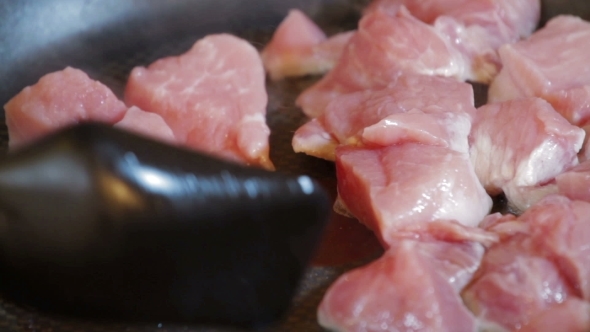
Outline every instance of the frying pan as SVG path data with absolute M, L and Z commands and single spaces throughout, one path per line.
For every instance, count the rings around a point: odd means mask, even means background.
M 160 57 L 184 52 L 199 38 L 209 33 L 230 32 L 247 39 L 260 48 L 267 42 L 276 26 L 291 8 L 301 8 L 329 33 L 355 28 L 361 7 L 369 0 L 123 0 L 2 0 L 0 4 L 0 105 L 4 104 L 24 87 L 34 83 L 44 74 L 71 66 L 84 70 L 93 78 L 101 81 L 121 97 L 128 74 L 134 66 L 148 64 Z M 302 78 L 267 84 L 269 103 L 267 120 L 271 129 L 271 158 L 278 170 L 293 174 L 308 174 L 322 182 L 334 193 L 335 182 L 333 164 L 293 153 L 290 144 L 292 133 L 306 119 L 292 104 L 300 91 L 314 82 L 315 78 Z M 0 331 L 217 331 L 219 328 L 161 324 L 135 324 L 83 321 L 65 317 L 48 316 L 29 308 L 19 306 L 0 298 Z M 322 331 L 315 321 L 315 310 L 325 289 L 339 274 L 372 258 L 370 255 L 331 265 L 310 267 L 293 302 L 292 309 L 282 323 L 271 329 L 279 331 Z M 590 20 L 590 2 L 573 0 L 544 0 L 542 22 L 560 13 L 571 13 Z M 0 132 L 0 147 L 5 151 L 7 147 L 6 127 L 2 125 Z M 485 101 L 485 87 L 476 86 L 476 99 L 480 105 Z M 372 256 L 380 254 L 377 249 Z

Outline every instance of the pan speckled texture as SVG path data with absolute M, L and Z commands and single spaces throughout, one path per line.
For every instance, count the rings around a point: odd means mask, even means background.
M 0 49 L 0 60 L 15 58 L 10 67 L 5 66 L 0 69 L 0 103 L 4 104 L 8 98 L 26 85 L 34 82 L 44 73 L 62 68 L 66 65 L 77 66 L 110 87 L 120 96 L 129 73 L 134 66 L 148 64 L 160 57 L 182 53 L 206 33 L 228 31 L 247 39 L 260 48 L 267 42 L 281 17 L 277 13 L 286 13 L 286 5 L 271 9 L 273 1 L 263 1 L 266 5 L 264 13 L 274 12 L 274 17 L 244 25 L 229 24 L 227 18 L 218 26 L 209 25 L 203 31 L 182 34 L 156 46 L 139 42 L 128 47 L 109 47 L 107 34 L 122 28 L 119 23 L 112 23 L 113 27 L 88 28 L 82 32 L 91 37 L 79 37 L 77 45 L 67 45 L 68 52 L 76 51 L 66 61 L 58 50 L 64 42 L 78 37 L 55 30 L 49 32 L 55 39 L 63 33 L 62 40 L 46 40 L 43 50 L 50 50 L 45 61 L 30 55 L 33 49 L 28 44 L 14 50 Z M 291 139 L 294 131 L 307 119 L 294 105 L 295 98 L 303 89 L 313 83 L 317 78 L 301 78 L 268 83 L 269 101 L 267 120 L 271 129 L 271 158 L 279 170 L 290 173 L 305 173 L 328 184 L 329 190 L 334 193 L 334 164 L 292 152 Z M 188 331 L 234 331 L 230 329 L 190 326 L 177 326 L 166 324 L 154 324 L 144 325 L 81 321 L 69 318 L 47 316 L 32 309 L 19 307 L 0 298 L 0 331 L 76 332 L 163 331 L 173 332 Z M 293 331 L 304 332 L 323 331 L 316 323 L 316 309 L 327 287 L 343 272 L 365 262 L 360 261 L 334 267 L 314 267 L 309 269 L 301 283 L 300 290 L 294 300 L 292 309 L 282 323 L 267 329 L 271 331 Z M 369 0 L 338 0 L 324 1 L 291 1 L 295 6 L 304 10 L 330 34 L 336 32 L 354 28 L 361 9 Z M 543 21 L 560 13 L 576 14 L 588 19 L 590 15 L 590 2 L 584 1 L 544 0 Z M 477 104 L 485 103 L 486 86 L 475 86 Z M 5 152 L 7 145 L 6 126 L 1 126 L 0 131 L 0 146 Z M 149 11 L 149 5 L 156 1 L 129 1 L 141 10 Z M 6 22 L 0 37 L 20 38 L 7 32 Z M 88 47 L 92 42 L 107 46 L 102 50 Z M 88 56 L 98 57 L 98 61 L 88 61 Z M 146 33 L 159 34 L 147 27 Z M 178 0 L 169 0 L 180 5 L 185 2 Z M 12 0 L 0 5 L 10 7 Z M 226 31 L 223 24 L 231 26 Z M 21 0 L 33 4 L 32 0 Z M 501 209 L 503 204 L 495 205 Z M 72 0 L 63 3 L 76 2 Z

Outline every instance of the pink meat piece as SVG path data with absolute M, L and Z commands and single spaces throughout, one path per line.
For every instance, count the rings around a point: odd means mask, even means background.
M 590 248 L 587 244 L 590 240 L 590 203 L 579 201 L 572 201 L 563 196 L 552 195 L 544 198 L 524 213 L 517 221 L 509 220 L 505 224 L 518 222 L 523 223 L 518 231 L 505 237 L 497 244 L 491 247 L 484 256 L 481 267 L 471 283 L 463 293 L 463 298 L 474 313 L 484 321 L 511 329 L 520 328 L 546 310 L 571 298 L 582 298 L 586 300 L 590 299 Z
M 473 89 L 471 85 L 448 78 L 419 75 L 403 75 L 396 83 L 382 89 L 378 89 L 361 91 L 341 96 L 330 102 L 325 113 L 318 118 L 324 122 L 327 128 L 340 142 L 344 142 L 350 138 L 358 134 L 365 128 L 375 124 L 390 115 L 407 112 L 413 109 L 423 109 L 429 106 L 438 106 L 451 112 L 461 114 L 468 114 L 471 118 L 475 116 Z
M 545 99 L 569 121 L 574 124 L 580 126 L 586 125 L 590 120 L 590 84 L 588 85 L 573 88 L 549 92 L 545 94 L 539 94 L 539 96 Z M 590 76 L 590 71 L 588 71 L 588 75 Z
M 316 59 L 323 64 L 321 67 L 326 69 L 320 72 L 322 74 L 332 69 L 341 56 L 345 48 L 350 41 L 350 40 L 356 32 L 356 29 L 351 31 L 346 31 L 334 34 L 325 41 L 319 44 L 312 49 L 312 53 Z M 312 73 L 319 73 L 315 71 Z
M 584 123 L 581 128 L 584 130 L 585 134 L 584 142 L 582 147 L 578 155 L 578 158 L 580 162 L 590 160 L 590 124 L 588 123 Z
M 581 201 L 574 201 L 560 195 L 552 195 L 545 198 L 518 219 L 529 224 L 531 229 L 531 236 L 536 245 L 542 248 L 544 257 L 551 257 L 565 277 L 580 296 L 586 300 L 590 300 L 590 248 L 588 244 L 590 240 L 590 203 Z
M 579 18 L 571 16 L 559 16 L 549 21 L 546 26 L 535 33 L 528 39 L 514 44 L 501 47 L 499 53 L 504 67 L 491 85 L 489 91 L 489 100 L 493 102 L 536 96 L 547 100 L 553 105 L 555 109 L 573 124 L 580 124 L 590 118 L 590 69 L 588 65 L 588 54 L 586 50 L 590 47 L 590 23 L 586 22 Z
M 401 10 L 393 17 L 378 11 L 364 16 L 359 23 L 358 31 L 351 39 L 333 70 L 299 96 L 296 102 L 310 118 L 317 117 L 323 113 L 330 101 L 339 95 L 369 89 L 383 88 L 395 82 L 402 73 L 409 73 L 429 75 L 435 75 L 464 78 L 466 69 L 462 55 L 438 32 L 431 26 L 416 19 L 406 10 Z
M 565 172 L 558 175 L 555 180 L 559 193 L 573 200 L 580 200 L 590 202 L 590 161 L 585 161 Z
M 270 132 L 265 120 L 266 109 L 268 97 L 265 88 L 265 75 L 261 60 L 256 49 L 245 40 L 227 34 L 209 35 L 196 42 L 192 48 L 182 55 L 158 60 L 147 68 L 137 67 L 131 72 L 125 93 L 125 101 L 146 111 L 159 114 L 171 128 L 179 142 L 193 149 L 250 165 L 256 165 L 269 169 L 273 168 L 269 155 L 269 146 L 268 139 Z
M 114 124 L 114 126 L 122 129 L 162 141 L 174 144 L 176 143 L 176 139 L 172 131 L 161 116 L 155 113 L 146 112 L 134 106 L 127 110 L 122 120 Z
M 490 210 L 492 201 L 478 181 L 467 155 L 441 147 L 410 143 L 405 144 L 373 149 L 342 146 L 337 149 L 336 166 L 340 199 L 348 211 L 374 232 L 384 246 L 393 245 L 401 232 L 419 233 L 423 231 L 425 225 L 436 220 L 454 220 L 467 227 L 477 226 Z
M 519 1 L 501 0 L 425 0 L 418 1 L 412 0 L 375 0 L 365 9 L 365 14 L 379 10 L 394 16 L 404 5 L 415 17 L 427 23 L 433 23 L 441 16 L 447 16 L 455 18 L 469 26 L 478 25 L 491 29 L 496 29 L 510 40 L 515 40 L 526 37 L 532 33 L 537 26 L 540 14 L 540 0 L 523 0 Z
M 518 220 L 517 216 L 511 214 L 507 214 L 503 215 L 499 213 L 495 213 L 487 216 L 484 219 L 480 224 L 479 227 L 487 231 L 497 234 L 499 240 L 503 240 L 516 234 L 521 233 L 528 234 L 529 230 L 528 226 Z
M 524 99 L 485 105 L 479 108 L 470 136 L 470 152 L 475 172 L 489 194 L 496 195 L 503 191 L 512 205 L 519 210 L 524 210 L 534 202 L 533 197 L 540 198 L 536 186 L 547 183 L 560 173 L 578 163 L 577 154 L 581 147 L 584 137 L 583 130 L 570 124 L 545 101 L 537 98 Z
M 271 40 L 264 49 L 261 54 L 264 65 L 271 78 L 276 80 L 292 76 L 301 76 L 313 74 L 322 74 L 332 69 L 340 56 L 345 46 L 354 33 L 353 31 L 339 33 L 328 39 L 322 30 L 300 10 L 292 9 L 277 28 Z
M 480 269 L 470 284 L 463 292 L 463 299 L 472 312 L 481 320 L 482 326 L 499 326 L 509 331 L 519 328 L 535 315 L 556 304 L 561 303 L 573 292 L 564 278 L 560 275 L 557 267 L 550 260 L 529 253 L 517 243 L 517 238 L 513 238 L 514 240 L 502 243 L 488 250 L 485 255 Z
M 359 145 L 363 142 L 371 144 L 388 145 L 408 141 L 439 144 L 463 151 L 466 146 L 466 137 L 471 127 L 471 118 L 475 116 L 473 89 L 471 85 L 449 78 L 419 75 L 404 75 L 394 84 L 382 89 L 366 90 L 338 96 L 329 103 L 324 114 L 302 126 L 294 135 L 293 146 L 297 152 L 302 152 L 333 161 L 335 143 Z M 313 137 L 325 137 L 326 139 L 309 139 Z M 410 115 L 402 115 L 411 111 Z
M 110 89 L 99 82 L 91 79 L 83 71 L 69 67 L 63 70 L 44 75 L 36 84 L 25 88 L 4 106 L 9 138 L 9 147 L 13 149 L 27 144 L 61 128 L 85 121 L 94 121 L 112 124 L 120 120 L 128 108 L 113 93 Z
M 339 143 L 323 126 L 317 119 L 313 119 L 299 128 L 295 133 L 292 139 L 292 146 L 294 151 L 298 153 L 301 152 L 311 156 L 328 160 L 333 161 L 335 160 L 335 150 Z
M 496 75 L 501 66 L 497 50 L 503 44 L 516 42 L 521 38 L 529 36 L 535 29 L 538 23 L 540 15 L 540 0 L 513 1 L 509 0 L 428 0 L 424 1 L 402 0 L 376 0 L 366 9 L 365 14 L 377 11 L 382 11 L 390 15 L 394 15 L 404 6 L 417 18 L 432 25 L 454 44 L 462 53 L 471 65 L 469 79 L 480 82 L 487 83 Z
M 364 144 L 371 145 L 385 146 L 413 142 L 444 147 L 459 152 L 468 153 L 468 144 L 467 140 L 471 127 L 470 117 L 465 114 L 457 114 L 446 111 L 437 106 L 431 106 L 421 110 L 413 109 L 405 113 L 400 113 L 391 115 L 383 119 L 377 123 L 364 129 L 361 136 Z
M 408 240 L 402 240 L 386 252 L 382 257 L 366 266 L 348 272 L 339 278 L 327 291 L 318 309 L 318 322 L 324 327 L 334 331 L 374 332 L 378 331 L 476 331 L 476 320 L 463 304 L 458 294 L 459 290 L 467 283 L 479 265 L 483 250 L 479 244 L 469 243 L 424 242 Z
M 562 303 L 553 305 L 531 318 L 529 322 L 519 329 L 519 332 L 553 332 L 557 331 L 580 332 L 585 332 L 590 331 L 590 303 L 576 298 L 570 297 Z

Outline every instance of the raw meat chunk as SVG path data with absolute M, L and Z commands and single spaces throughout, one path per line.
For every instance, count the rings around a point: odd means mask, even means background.
M 526 37 L 532 33 L 537 26 L 540 14 L 540 0 L 520 0 L 516 1 L 504 0 L 423 0 L 419 1 L 411 0 L 375 0 L 366 8 L 365 13 L 378 10 L 383 11 L 391 15 L 395 14 L 404 5 L 415 17 L 427 23 L 433 23 L 441 16 L 447 16 L 455 18 L 467 26 L 478 25 L 490 30 L 494 29 L 501 33 L 503 37 L 509 40 L 515 40 Z
M 540 15 L 540 0 L 447 0 L 443 1 L 437 0 L 416 1 L 412 0 L 377 0 L 370 5 L 365 12 L 383 11 L 393 16 L 404 6 L 417 18 L 427 23 L 431 24 L 447 38 L 453 42 L 456 48 L 462 52 L 466 59 L 471 65 L 471 73 L 468 78 L 479 82 L 488 83 L 497 73 L 501 66 L 497 52 L 498 48 L 504 44 L 516 42 L 521 38 L 529 36 L 537 26 Z
M 467 144 L 466 138 L 471 126 L 471 118 L 475 116 L 473 89 L 471 85 L 448 78 L 419 75 L 403 75 L 394 85 L 381 89 L 361 91 L 340 96 L 329 103 L 324 114 L 302 126 L 294 135 L 293 145 L 296 152 L 302 152 L 333 161 L 334 155 L 333 150 L 337 144 L 355 144 L 366 143 L 380 145 L 389 145 L 406 141 L 411 141 L 448 146 L 459 151 L 465 150 Z M 326 139 L 309 139 L 322 137 Z
M 562 303 L 554 305 L 534 316 L 529 322 L 519 329 L 520 332 L 553 332 L 557 331 L 580 332 L 585 332 L 590 331 L 590 303 L 576 298 L 570 297 Z
M 365 332 L 380 331 L 476 331 L 476 320 L 464 306 L 458 294 L 477 268 L 484 250 L 480 245 L 471 243 L 422 242 L 402 239 L 379 259 L 368 265 L 346 273 L 342 276 L 329 288 L 318 309 L 318 322 L 324 327 L 334 331 L 361 331 Z
M 422 110 L 413 109 L 405 113 L 399 113 L 388 116 L 377 123 L 364 129 L 361 136 L 364 144 L 384 146 L 413 142 L 444 147 L 459 152 L 468 153 L 468 144 L 467 137 L 470 131 L 471 123 L 469 116 L 465 114 L 457 114 L 449 112 L 437 106 L 430 106 Z
M 261 54 L 265 68 L 273 80 L 291 76 L 302 76 L 312 74 L 322 74 L 332 69 L 342 52 L 345 46 L 354 33 L 351 31 L 338 34 L 328 39 L 322 30 L 300 10 L 293 9 L 277 28 L 271 40 L 264 49 Z
M 132 70 L 125 92 L 125 100 L 130 105 L 134 105 L 146 111 L 159 114 L 172 129 L 177 140 L 190 148 L 251 165 L 257 165 L 270 169 L 274 168 L 268 156 L 269 146 L 268 139 L 270 132 L 265 120 L 267 97 L 265 86 L 265 74 L 258 52 L 245 40 L 226 34 L 208 36 L 196 42 L 188 52 L 179 56 L 160 59 L 147 68 L 137 67 Z
M 516 329 L 544 310 L 564 301 L 572 292 L 571 288 L 560 274 L 558 268 L 548 259 L 525 252 L 523 248 L 517 244 L 517 239 L 491 248 L 486 253 L 482 262 L 481 270 L 477 273 L 472 282 L 463 293 L 463 299 L 472 312 L 481 320 L 483 326 L 500 326 L 508 331 Z
M 541 254 L 548 257 L 557 264 L 561 272 L 580 296 L 586 300 L 590 300 L 590 248 L 588 244 L 590 240 L 590 203 L 570 200 L 564 196 L 552 195 L 545 198 L 518 219 L 529 224 L 532 241 L 543 250 Z
M 545 27 L 532 35 L 529 39 L 514 44 L 501 47 L 499 53 L 504 67 L 491 85 L 489 91 L 489 100 L 493 102 L 535 96 L 545 99 L 551 103 L 557 111 L 572 123 L 578 125 L 590 118 L 590 68 L 588 64 L 589 57 L 587 51 L 590 47 L 590 23 L 586 22 L 579 18 L 571 16 L 558 16 L 547 23 Z
M 315 157 L 333 161 L 335 160 L 335 150 L 339 143 L 323 126 L 317 118 L 316 118 L 301 126 L 295 133 L 292 140 L 292 147 L 295 152 L 302 152 Z
M 341 141 L 329 132 L 321 122 L 320 118 L 313 119 L 298 129 L 294 135 L 292 144 L 295 152 L 303 152 L 309 155 L 328 160 L 334 161 L 337 145 L 369 146 L 367 147 L 386 146 L 411 142 L 438 146 L 448 148 L 458 152 L 468 153 L 468 142 L 467 138 L 471 127 L 470 117 L 465 114 L 458 114 L 446 111 L 436 106 L 430 106 L 422 110 L 412 109 L 404 113 L 398 113 L 387 116 L 380 121 L 361 130 L 358 134 Z M 354 124 L 359 125 L 360 121 Z
M 339 95 L 369 89 L 383 88 L 395 82 L 402 73 L 449 76 L 464 79 L 466 68 L 462 55 L 438 32 L 431 26 L 416 19 L 405 10 L 401 10 L 393 17 L 378 11 L 364 16 L 359 23 L 359 29 L 350 40 L 334 69 L 318 82 L 303 92 L 298 98 L 296 102 L 309 117 L 316 117 L 322 114 L 330 101 Z
M 581 147 L 584 137 L 583 130 L 570 124 L 552 108 L 550 104 L 539 98 L 530 98 L 499 103 L 483 105 L 478 111 L 470 137 L 470 152 L 475 171 L 482 184 L 491 195 L 496 195 L 503 191 L 512 205 L 517 209 L 524 210 L 535 201 L 522 194 L 538 185 L 546 183 L 565 170 L 577 164 L 577 154 Z
M 109 88 L 97 81 L 92 80 L 83 71 L 69 67 L 63 70 L 44 75 L 36 84 L 25 88 L 4 106 L 9 138 L 9 148 L 16 148 L 31 142 L 45 135 L 67 126 L 86 121 L 95 121 L 113 124 L 122 119 L 127 108 L 112 92 Z
M 590 161 L 585 161 L 571 169 L 558 175 L 555 180 L 559 193 L 573 200 L 580 200 L 590 202 Z
M 117 123 L 113 126 L 139 134 L 166 142 L 171 143 L 176 143 L 176 139 L 172 131 L 160 115 L 146 112 L 134 106 L 133 105 L 125 114 L 122 120 Z
M 528 210 L 516 220 L 505 220 L 506 225 L 521 223 L 520 227 L 512 235 L 508 235 L 486 252 L 479 270 L 471 283 L 463 293 L 463 298 L 476 315 L 485 321 L 510 329 L 518 328 L 537 318 L 545 311 L 571 298 L 590 299 L 590 248 L 587 244 L 590 240 L 590 203 L 579 201 L 572 201 L 563 196 L 552 195 L 544 198 Z M 498 223 L 494 228 L 501 227 L 504 223 Z M 512 231 L 517 227 L 511 225 Z
M 337 149 L 336 166 L 340 199 L 349 211 L 377 235 L 381 242 L 386 247 L 393 244 L 400 232 L 420 232 L 423 225 L 436 220 L 455 220 L 464 226 L 477 226 L 490 210 L 492 202 L 477 179 L 467 154 L 459 153 L 445 148 L 412 143 L 375 149 L 359 148 L 344 146 Z

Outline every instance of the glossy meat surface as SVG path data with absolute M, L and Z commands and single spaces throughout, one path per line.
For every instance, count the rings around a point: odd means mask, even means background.
M 336 165 L 340 198 L 349 211 L 374 232 L 385 246 L 392 245 L 401 231 L 421 232 L 425 225 L 436 220 L 454 220 L 465 226 L 477 226 L 491 208 L 492 202 L 477 179 L 467 155 L 441 147 L 410 143 L 374 149 L 343 147 L 337 149 Z
M 128 104 L 137 106 L 146 111 L 159 114 L 171 128 L 180 143 L 197 150 L 250 165 L 255 165 L 270 169 L 274 168 L 268 156 L 269 151 L 268 138 L 270 132 L 265 119 L 267 100 L 265 85 L 265 75 L 261 60 L 256 49 L 245 40 L 226 34 L 208 36 L 196 42 L 191 49 L 182 55 L 158 60 L 146 68 L 137 66 L 131 73 L 125 92 L 125 99 Z
M 558 16 L 547 23 L 545 27 L 535 33 L 528 39 L 512 45 L 505 45 L 499 51 L 504 68 L 490 86 L 489 99 L 493 102 L 535 96 L 545 99 L 551 103 L 557 111 L 574 124 L 581 124 L 590 118 L 590 70 L 587 50 L 590 46 L 590 23 L 574 16 Z
M 546 183 L 562 172 L 578 163 L 577 154 L 581 147 L 585 135 L 583 130 L 570 124 L 554 110 L 550 104 L 537 97 L 485 105 L 479 108 L 470 135 L 470 146 L 471 158 L 478 177 L 488 192 L 493 195 L 504 191 L 510 203 L 520 210 L 525 210 L 535 200 L 529 200 L 522 190 Z
M 409 141 L 446 146 L 458 151 L 466 151 L 466 138 L 471 126 L 471 120 L 475 115 L 472 85 L 449 78 L 420 75 L 404 75 L 394 84 L 382 89 L 365 90 L 336 97 L 329 104 L 324 114 L 302 126 L 294 135 L 293 144 L 297 152 L 302 152 L 325 159 L 333 160 L 335 144 L 370 145 L 378 145 L 385 146 Z M 323 137 L 331 139 L 312 139 L 312 137 Z
M 522 38 L 529 36 L 535 29 L 538 23 L 540 15 L 540 0 L 428 0 L 424 1 L 410 0 L 378 0 L 373 2 L 364 13 L 382 11 L 394 16 L 402 7 L 407 8 L 415 17 L 427 23 L 431 24 L 447 38 L 452 41 L 456 48 L 464 55 L 465 59 L 470 65 L 468 79 L 480 82 L 487 83 L 500 71 L 501 65 L 497 50 L 502 45 L 515 42 Z
M 329 103 L 334 97 L 344 94 L 369 89 L 382 88 L 395 82 L 402 73 L 408 73 L 430 75 L 437 75 L 461 78 L 464 76 L 465 64 L 460 53 L 454 49 L 449 41 L 444 38 L 431 26 L 415 18 L 407 10 L 401 10 L 393 17 L 381 12 L 372 13 L 364 16 L 359 23 L 359 30 L 351 39 L 334 69 L 318 82 L 303 92 L 298 98 L 296 102 L 309 117 L 317 117 L 322 114 Z
M 505 218 L 497 221 L 491 229 L 504 234 L 501 241 L 489 249 L 484 256 L 481 267 L 471 283 L 462 294 L 467 304 L 482 321 L 501 326 L 506 329 L 516 329 L 533 321 L 547 310 L 553 310 L 554 306 L 562 303 L 570 298 L 590 299 L 590 253 L 587 244 L 590 239 L 590 203 L 570 200 L 563 196 L 551 195 L 543 199 L 518 218 Z M 579 317 L 583 321 L 588 317 Z
M 476 331 L 476 320 L 464 306 L 458 294 L 459 291 L 470 278 L 478 267 L 483 253 L 483 247 L 474 243 L 426 242 L 402 240 L 386 252 L 382 257 L 366 266 L 348 272 L 339 278 L 329 289 L 318 309 L 318 320 L 321 325 L 334 331 L 368 332 L 379 331 L 460 331 L 464 332 Z

